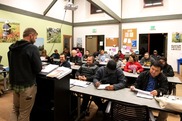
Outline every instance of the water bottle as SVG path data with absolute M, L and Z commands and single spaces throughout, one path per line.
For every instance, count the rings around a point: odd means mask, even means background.
M 133 74 L 136 74 L 136 68 L 133 68 Z

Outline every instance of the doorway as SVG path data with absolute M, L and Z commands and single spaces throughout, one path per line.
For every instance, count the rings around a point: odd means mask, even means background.
M 166 33 L 150 33 L 148 34 L 139 34 L 139 52 L 141 55 L 142 56 L 143 56 L 145 52 L 149 52 L 149 54 L 153 54 L 153 50 L 157 50 L 159 55 L 164 56 L 166 57 L 167 55 L 167 38 L 168 34 Z
M 105 44 L 104 39 L 104 35 L 86 35 L 86 39 L 85 46 L 86 47 L 85 50 L 89 50 L 91 54 L 92 54 L 97 51 L 103 49 L 104 51 L 104 42 Z
M 71 53 L 72 47 L 72 36 L 70 35 L 63 35 L 63 49 L 65 48 L 69 48 L 68 49 Z

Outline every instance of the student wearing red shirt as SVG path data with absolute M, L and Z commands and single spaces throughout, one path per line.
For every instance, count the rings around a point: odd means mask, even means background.
M 119 59 L 121 60 L 125 59 L 124 53 L 123 55 L 120 49 L 118 52 Z
M 124 71 L 128 72 L 133 73 L 133 71 L 138 72 L 136 73 L 140 73 L 144 70 L 139 62 L 137 62 L 137 58 L 135 54 L 131 54 L 129 57 L 129 59 L 124 68 Z

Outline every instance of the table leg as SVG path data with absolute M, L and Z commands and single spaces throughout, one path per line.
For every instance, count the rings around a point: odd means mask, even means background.
M 77 97 L 78 102 L 77 103 L 77 117 L 75 121 L 79 121 L 80 117 L 80 111 L 81 99 L 80 94 L 78 94 Z

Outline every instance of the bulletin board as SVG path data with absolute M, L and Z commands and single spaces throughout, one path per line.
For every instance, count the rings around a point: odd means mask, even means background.
M 106 46 L 110 46 L 114 47 L 118 46 L 118 42 L 119 38 L 106 38 Z
M 129 48 L 137 48 L 137 29 L 123 29 L 122 32 L 122 45 L 123 45 Z

